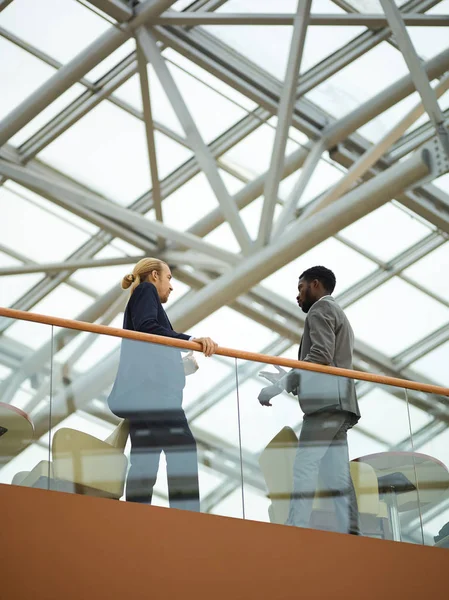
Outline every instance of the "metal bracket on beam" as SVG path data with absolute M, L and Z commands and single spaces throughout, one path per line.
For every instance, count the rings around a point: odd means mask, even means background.
M 446 150 L 442 142 L 440 134 L 438 137 L 436 136 L 426 144 L 423 147 L 425 161 L 428 162 L 429 174 L 424 181 L 431 181 L 449 172 L 449 156 L 446 152 Z M 449 142 L 449 133 L 446 126 L 440 125 L 444 130 L 444 135 L 446 135 Z

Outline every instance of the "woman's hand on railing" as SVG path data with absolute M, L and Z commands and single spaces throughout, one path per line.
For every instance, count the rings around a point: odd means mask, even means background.
M 218 347 L 218 344 L 208 337 L 200 337 L 198 338 L 192 338 L 194 339 L 190 340 L 198 343 L 202 346 L 202 350 L 205 356 L 208 357 L 215 353 Z

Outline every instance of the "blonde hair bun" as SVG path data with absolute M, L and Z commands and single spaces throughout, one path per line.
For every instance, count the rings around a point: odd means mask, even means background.
M 122 284 L 121 285 L 122 289 L 128 289 L 134 282 L 136 278 L 134 274 L 130 273 L 130 274 L 125 275 L 122 280 Z

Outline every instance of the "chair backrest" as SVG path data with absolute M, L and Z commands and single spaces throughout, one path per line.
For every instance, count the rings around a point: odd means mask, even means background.
M 123 450 L 86 433 L 68 428 L 61 428 L 54 435 L 52 445 L 53 470 L 55 478 L 73 483 L 74 489 L 83 489 L 82 493 L 89 495 L 105 495 L 109 497 L 120 498 L 123 493 L 128 462 Z
M 269 492 L 269 497 L 272 502 L 270 513 L 270 520 L 276 523 L 283 524 L 287 519 L 292 490 L 293 476 L 293 465 L 296 453 L 298 439 L 292 428 L 288 427 L 284 427 L 268 444 L 259 457 L 259 464 L 266 482 Z
M 105 442 L 117 449 L 124 450 L 126 445 L 129 433 L 129 420 L 123 419 L 111 434 L 106 438 Z

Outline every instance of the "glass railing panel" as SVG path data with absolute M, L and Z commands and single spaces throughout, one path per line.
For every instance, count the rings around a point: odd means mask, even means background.
M 275 365 L 255 364 L 251 377 L 239 382 L 239 391 L 242 439 L 245 515 L 249 518 L 294 526 L 349 533 L 382 539 L 403 539 L 401 529 L 402 508 L 395 511 L 397 496 L 391 497 L 391 486 L 399 483 L 386 476 L 396 473 L 395 444 L 411 434 L 404 390 L 305 370 L 280 373 Z M 411 481 L 408 500 L 417 505 L 416 481 Z M 239 374 L 246 365 L 239 360 Z
M 52 326 L 0 317 L 0 325 L 2 332 L 1 338 L 0 383 L 0 483 L 18 485 L 37 488 L 48 488 L 50 479 L 49 444 L 52 357 Z
M 242 517 L 240 464 L 239 459 L 235 364 L 233 359 L 217 357 L 208 358 L 169 346 L 91 333 L 78 333 L 56 328 L 55 335 L 70 341 L 59 346 L 54 358 L 55 372 L 52 412 L 52 459 L 54 471 L 52 489 L 87 495 L 190 510 Z M 237 490 L 240 499 L 226 506 L 229 495 Z M 220 419 L 209 415 L 219 409 Z M 220 385 L 224 378 L 228 386 Z
M 410 512 L 417 509 L 419 502 L 416 475 L 413 468 L 413 456 L 407 451 L 412 429 L 406 395 L 402 388 L 363 381 L 357 381 L 356 390 L 362 418 L 349 434 L 350 458 L 369 466 L 375 473 L 378 485 L 379 517 L 374 523 L 381 526 L 379 531 L 370 531 L 362 527 L 362 534 L 397 541 L 422 544 L 422 532 L 419 527 L 409 533 L 404 526 Z M 373 522 L 373 518 L 368 519 L 360 509 L 361 522 Z
M 449 549 L 449 402 L 447 396 L 440 396 L 407 389 L 406 393 L 412 427 L 412 435 L 408 441 L 408 451 L 413 457 L 413 467 L 417 483 L 419 503 L 417 508 L 407 514 L 403 527 L 407 535 L 416 535 L 416 531 L 422 532 L 422 542 L 426 545 Z M 427 419 L 422 418 L 423 413 Z

